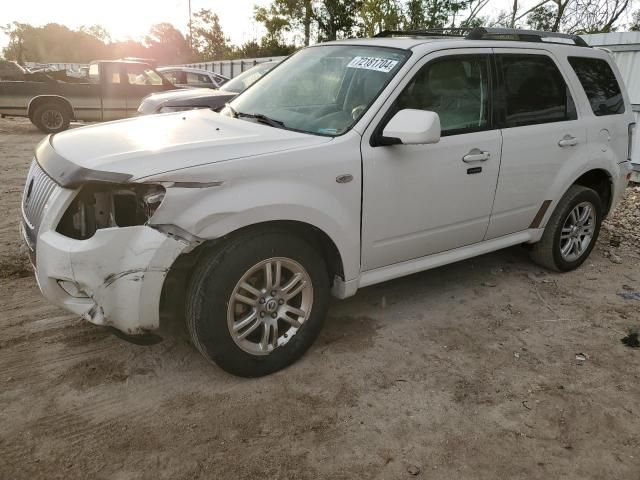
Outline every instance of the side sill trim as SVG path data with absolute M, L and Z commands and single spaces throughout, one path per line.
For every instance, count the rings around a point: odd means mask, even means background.
M 512 246 L 536 240 L 536 230 L 525 230 L 519 232 L 459 248 L 375 269 L 363 272 L 360 277 L 359 284 L 360 288 L 430 269 Z

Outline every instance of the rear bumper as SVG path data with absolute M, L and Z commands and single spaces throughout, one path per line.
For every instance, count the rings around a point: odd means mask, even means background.
M 77 240 L 66 237 L 54 231 L 60 217 L 76 191 L 60 188 L 51 196 L 47 210 L 42 219 L 36 242 L 35 271 L 39 288 L 47 299 L 95 324 L 112 326 L 128 334 L 139 334 L 159 327 L 159 307 L 164 278 L 175 260 L 189 245 L 166 235 L 148 226 L 100 229 L 89 239 Z

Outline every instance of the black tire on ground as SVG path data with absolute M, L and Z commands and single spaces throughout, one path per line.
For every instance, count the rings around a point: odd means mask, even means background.
M 36 107 L 31 116 L 32 123 L 40 130 L 45 133 L 57 133 L 68 129 L 69 127 L 71 116 L 68 107 L 59 102 L 51 102 L 49 103 L 45 103 Z
M 539 265 L 554 271 L 569 271 L 578 267 L 586 260 L 597 241 L 604 212 L 601 197 L 592 189 L 578 185 L 572 185 L 561 199 L 551 216 L 546 226 L 541 240 L 533 246 L 530 252 L 531 259 Z M 593 236 L 589 245 L 579 257 L 572 261 L 568 261 L 562 257 L 560 246 L 561 242 L 560 236 L 566 220 L 574 208 L 583 202 L 588 202 L 593 205 L 595 212 L 595 222 Z
M 321 254 L 304 240 L 282 230 L 256 229 L 233 238 L 206 255 L 193 274 L 187 290 L 186 305 L 186 316 L 187 326 L 193 343 L 203 355 L 229 373 L 244 377 L 257 377 L 267 375 L 290 365 L 303 355 L 319 334 L 328 308 L 330 282 L 326 264 Z M 231 335 L 227 317 L 229 304 L 234 289 L 245 273 L 261 262 L 276 257 L 291 259 L 303 267 L 310 278 L 313 290 L 311 312 L 297 332 L 283 345 L 277 347 L 265 355 L 252 354 L 240 348 Z

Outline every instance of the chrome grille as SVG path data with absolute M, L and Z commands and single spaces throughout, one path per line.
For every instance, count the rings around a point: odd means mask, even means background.
M 22 212 L 25 236 L 30 248 L 35 251 L 35 243 L 38 231 L 47 202 L 54 191 L 58 187 L 56 183 L 43 171 L 34 159 L 27 176 L 25 187 L 22 200 Z

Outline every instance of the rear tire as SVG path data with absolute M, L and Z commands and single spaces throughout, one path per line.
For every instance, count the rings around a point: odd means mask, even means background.
M 187 325 L 192 341 L 202 354 L 229 373 L 244 377 L 258 377 L 272 373 L 288 366 L 303 355 L 319 334 L 328 308 L 329 292 L 329 275 L 322 255 L 303 240 L 283 231 L 262 229 L 245 233 L 229 241 L 207 255 L 192 276 L 187 292 L 186 313 Z
M 569 271 L 578 267 L 586 260 L 597 241 L 603 216 L 603 207 L 601 198 L 594 190 L 580 185 L 572 185 L 561 199 L 546 225 L 542 238 L 538 243 L 534 244 L 530 252 L 530 256 L 534 262 L 550 270 L 559 271 Z
M 32 123 L 42 132 L 51 134 L 60 132 L 68 129 L 70 124 L 70 113 L 68 108 L 64 105 L 58 102 L 52 102 L 43 104 L 35 108 L 31 117 Z

